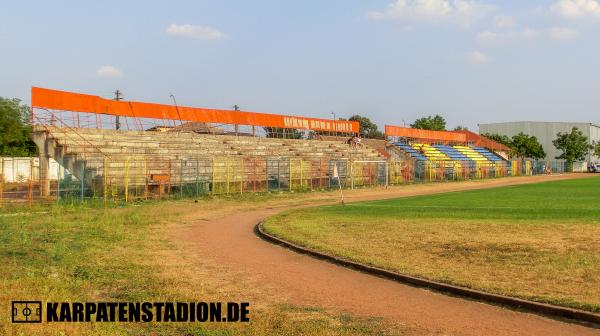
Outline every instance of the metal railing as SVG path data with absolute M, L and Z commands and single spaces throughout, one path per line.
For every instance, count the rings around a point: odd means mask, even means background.
M 564 172 L 564 165 L 558 162 L 526 161 L 481 162 L 467 161 L 415 161 L 411 160 L 395 161 L 355 161 L 347 159 L 309 159 L 285 157 L 223 157 L 188 159 L 150 158 L 133 156 L 119 160 L 104 158 L 87 159 L 84 163 L 65 168 L 65 163 L 58 160 L 53 180 L 40 180 L 40 174 L 32 171 L 40 168 L 30 159 L 32 172 L 27 179 L 8 183 L 0 170 L 0 205 L 11 204 L 32 204 L 36 202 L 49 202 L 97 200 L 127 202 L 141 200 L 171 198 L 197 198 L 208 195 L 231 195 L 235 194 L 323 190 L 340 187 L 348 189 L 367 187 L 496 178 L 510 176 L 524 176 Z M 42 184 L 49 186 L 48 196 L 42 196 Z

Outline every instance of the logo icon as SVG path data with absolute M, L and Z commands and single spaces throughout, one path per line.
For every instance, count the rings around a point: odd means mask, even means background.
M 42 323 L 42 301 L 12 301 L 12 323 Z

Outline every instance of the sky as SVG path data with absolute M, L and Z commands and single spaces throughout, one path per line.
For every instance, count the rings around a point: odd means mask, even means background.
M 170 94 L 174 94 L 179 105 L 229 109 L 236 104 L 247 111 L 329 118 L 361 114 L 369 117 L 380 126 L 410 124 L 417 118 L 438 114 L 446 118 L 449 128 L 461 125 L 476 131 L 478 123 L 526 120 L 600 122 L 600 0 L 501 1 L 443 0 L 359 0 L 153 1 L 149 0 L 97 1 L 0 1 L 0 96 L 30 100 L 30 87 L 35 86 L 92 94 L 112 99 L 114 90 L 120 89 L 128 100 L 171 104 Z

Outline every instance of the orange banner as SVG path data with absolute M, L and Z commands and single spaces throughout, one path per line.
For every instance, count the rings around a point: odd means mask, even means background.
M 466 135 L 458 132 L 438 131 L 425 130 L 408 128 L 404 127 L 393 126 L 385 125 L 385 136 L 391 136 L 404 137 L 418 139 L 438 141 L 451 142 L 459 142 L 464 143 L 467 139 Z
M 322 119 L 251 112 L 188 107 L 178 107 L 171 105 L 126 101 L 116 101 L 102 98 L 98 96 L 34 87 L 32 87 L 32 108 L 48 109 L 109 115 L 140 118 L 164 119 L 201 122 L 287 128 L 352 133 L 359 133 L 359 123 L 350 121 L 337 121 Z

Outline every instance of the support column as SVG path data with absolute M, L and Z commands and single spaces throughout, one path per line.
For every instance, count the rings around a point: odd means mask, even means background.
M 50 147 L 51 147 L 48 143 L 48 139 L 46 131 L 36 131 L 34 130 L 32 134 L 32 139 L 36 145 L 38 149 L 39 155 L 39 172 L 40 194 L 41 197 L 48 197 L 50 194 Z
M 50 196 L 50 158 L 48 154 L 47 147 L 44 151 L 40 151 L 39 156 L 39 171 L 40 189 L 40 193 L 42 197 L 46 197 Z

